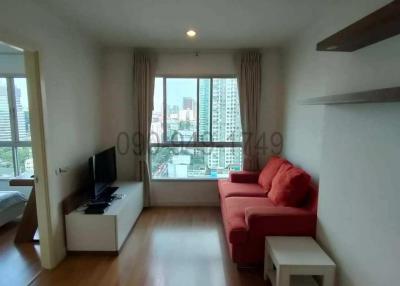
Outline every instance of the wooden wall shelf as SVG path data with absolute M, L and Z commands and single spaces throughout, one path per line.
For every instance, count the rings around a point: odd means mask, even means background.
M 349 26 L 318 43 L 317 48 L 318 51 L 334 51 L 351 52 L 378 42 L 394 36 L 400 33 L 400 0 L 396 0 L 379 9 Z
M 394 88 L 389 88 L 373 90 L 344 94 L 333 95 L 320 97 L 310 98 L 300 101 L 300 104 L 305 105 L 322 105 L 345 104 L 355 104 L 366 103 L 389 102 L 400 102 L 400 87 L 392 87 Z

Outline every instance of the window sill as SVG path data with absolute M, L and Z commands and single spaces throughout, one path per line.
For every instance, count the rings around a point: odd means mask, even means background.
M 186 178 L 188 179 L 182 178 L 175 178 L 177 179 L 171 178 L 164 178 L 166 179 L 160 178 L 152 178 L 151 181 L 154 182 L 204 182 L 211 181 L 215 182 L 221 179 L 228 179 L 226 178 Z

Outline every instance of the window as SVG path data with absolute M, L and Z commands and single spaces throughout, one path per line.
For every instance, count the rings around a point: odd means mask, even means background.
M 152 115 L 151 136 L 150 140 L 151 152 L 151 173 L 153 179 L 204 179 L 223 178 L 227 177 L 230 170 L 240 170 L 242 158 L 242 131 L 241 127 L 237 79 L 233 77 L 209 77 L 189 78 L 157 77 L 155 81 L 154 96 L 154 109 Z
M 20 175 L 33 175 L 33 165 L 30 127 L 28 101 L 27 86 L 26 78 L 22 77 L 0 76 L 0 178 L 8 178 Z

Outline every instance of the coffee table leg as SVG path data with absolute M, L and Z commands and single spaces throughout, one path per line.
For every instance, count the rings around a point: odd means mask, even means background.
M 268 272 L 272 271 L 273 269 L 273 263 L 271 258 L 267 253 L 265 257 L 264 268 L 264 280 L 267 280 L 268 278 Z
M 335 271 L 327 271 L 323 277 L 323 286 L 334 286 L 334 282 L 335 276 L 334 277 Z
M 290 286 L 290 274 L 281 267 L 280 266 L 277 270 L 277 281 L 276 285 L 279 286 Z

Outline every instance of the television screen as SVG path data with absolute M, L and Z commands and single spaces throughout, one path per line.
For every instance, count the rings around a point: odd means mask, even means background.
M 109 186 L 115 181 L 117 177 L 116 170 L 116 156 L 115 147 L 112 147 L 97 154 L 91 157 L 89 160 L 90 175 L 92 188 L 91 193 L 91 199 L 94 200 L 98 198 L 107 188 Z

